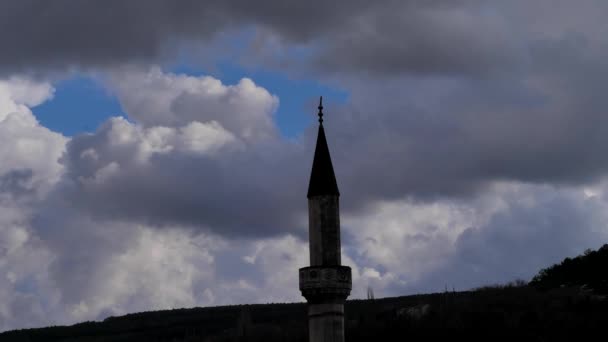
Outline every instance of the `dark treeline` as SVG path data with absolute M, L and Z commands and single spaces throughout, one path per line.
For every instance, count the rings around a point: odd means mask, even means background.
M 582 287 L 587 290 L 591 290 L 598 294 L 608 294 L 608 243 L 596 251 L 588 250 L 585 253 L 574 258 L 566 258 L 561 263 L 542 270 L 531 280 L 530 285 L 540 289 L 550 289 L 560 287 L 570 287 L 575 286 Z
M 437 340 L 548 341 L 574 341 L 603 332 L 608 326 L 608 300 L 604 298 L 607 271 L 608 247 L 604 246 L 598 251 L 591 251 L 543 270 L 528 284 L 522 281 L 500 286 L 489 286 L 466 292 L 449 292 L 390 298 L 347 301 L 345 324 L 347 341 L 387 341 L 411 339 Z M 145 312 L 109 318 L 101 322 L 87 322 L 67 327 L 54 327 L 13 331 L 0 334 L 0 341 L 233 341 L 276 341 L 303 342 L 308 341 L 306 307 L 305 303 L 284 304 L 244 305 Z

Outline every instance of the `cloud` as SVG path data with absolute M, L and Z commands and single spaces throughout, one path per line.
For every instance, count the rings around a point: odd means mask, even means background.
M 240 121 L 225 117 L 232 114 L 233 107 L 227 106 L 226 112 L 215 110 L 197 117 L 194 107 L 174 114 L 182 119 L 174 121 L 172 126 L 146 122 L 145 111 L 136 122 L 121 118 L 111 118 L 95 132 L 61 140 L 63 144 L 54 155 L 55 161 L 44 166 L 58 169 L 46 178 L 48 189 L 30 200 L 39 190 L 40 183 L 28 184 L 38 171 L 17 169 L 6 174 L 0 183 L 6 199 L 0 237 L 6 274 L 0 295 L 8 298 L 2 310 L 0 325 L 3 329 L 52 324 L 63 324 L 144 310 L 189 306 L 302 300 L 297 288 L 297 269 L 307 263 L 305 232 L 305 190 L 306 170 L 297 170 L 298 163 L 289 162 L 312 152 L 294 144 L 281 145 L 276 135 L 248 136 L 240 133 L 252 123 L 245 117 Z M 254 91 L 258 98 L 243 95 L 240 106 L 268 101 L 257 116 L 271 116 L 276 99 L 250 83 L 243 91 Z M 149 74 L 172 79 L 165 87 L 179 89 L 181 83 L 197 83 L 198 79 L 169 74 L 158 75 L 157 69 Z M 213 102 L 206 87 L 202 86 L 189 90 L 189 95 Z M 225 96 L 228 87 L 201 77 L 201 83 L 219 91 L 217 97 Z M 290 191 L 293 174 L 299 174 L 301 191 Z M 154 99 L 163 83 L 152 82 L 149 97 Z M 285 173 L 280 177 L 266 170 L 280 167 Z M 256 131 L 272 132 L 275 128 L 262 126 L 255 126 Z M 19 202 L 22 196 L 28 196 L 28 202 Z M 146 94 L 147 86 L 137 87 Z M 358 270 L 354 264 L 354 275 L 358 278 Z M 44 129 L 36 124 L 33 129 Z
M 0 175 L 20 170 L 32 170 L 24 172 L 32 172 L 32 181 L 45 181 L 51 183 L 56 182 L 60 174 L 61 168 L 57 160 L 64 150 L 67 139 L 61 135 L 51 131 L 38 123 L 30 108 L 52 98 L 54 89 L 50 84 L 45 82 L 37 82 L 22 78 L 14 77 L 9 79 L 0 81 L 0 153 L 3 161 L 0 165 Z
M 57 160 L 65 150 L 66 138 L 39 125 L 29 107 L 37 105 L 50 98 L 54 92 L 51 84 L 20 78 L 12 78 L 0 81 L 0 161 L 0 240 L 0 318 L 0 329 L 11 327 L 19 327 L 25 324 L 39 325 L 49 322 L 44 309 L 45 303 L 52 301 L 53 291 L 43 286 L 51 254 L 28 223 L 38 203 L 52 188 L 61 176 L 62 168 Z
M 2 20 L 0 45 L 9 47 L 0 59 L 1 72 L 36 72 L 113 67 L 125 64 L 155 64 L 173 60 L 183 51 L 202 50 L 202 58 L 212 59 L 219 50 L 232 51 L 224 39 L 246 36 L 246 47 L 236 49 L 262 61 L 295 66 L 293 58 L 301 49 L 311 54 L 317 69 L 328 71 L 364 72 L 373 74 L 414 73 L 484 73 L 512 63 L 519 58 L 507 19 L 482 1 L 393 1 L 371 2 L 365 1 L 301 2 L 263 1 L 254 5 L 247 1 L 184 1 L 176 2 L 165 0 L 120 2 L 101 5 L 91 3 L 83 4 L 66 1 L 45 2 L 36 0 L 28 0 L 13 4 L 2 4 L 0 12 L 8 14 Z M 276 46 L 268 45 L 276 43 L 285 53 L 282 57 L 268 53 L 268 47 L 277 52 Z
M 134 70 L 114 72 L 109 79 L 109 87 L 116 95 L 131 119 L 145 126 L 166 126 L 173 127 L 198 122 L 218 121 L 226 129 L 240 138 L 247 140 L 277 137 L 272 115 L 278 107 L 278 98 L 263 88 L 258 86 L 250 79 L 244 78 L 234 85 L 225 85 L 219 80 L 209 76 L 196 77 L 180 74 L 163 73 L 157 66 L 149 70 Z
M 63 315 L 63 320 L 76 321 L 91 319 L 102 319 L 110 315 L 118 315 L 130 312 L 213 304 L 204 291 L 195 291 L 202 286 L 212 288 L 216 287 L 214 260 L 212 253 L 218 247 L 212 245 L 212 240 L 200 235 L 194 236 L 176 229 L 154 230 L 139 226 L 123 226 L 116 224 L 112 227 L 103 227 L 88 221 L 87 233 L 74 233 L 83 247 L 73 248 L 71 253 L 66 253 L 62 247 L 56 249 L 58 257 L 51 266 L 53 284 L 61 293 L 61 304 L 53 308 Z M 129 243 L 116 244 L 110 239 L 117 236 Z M 94 248 L 94 244 L 99 244 L 104 248 Z
M 475 79 L 449 76 L 432 78 L 422 77 L 406 77 L 383 81 L 364 79 L 351 80 L 347 83 L 351 100 L 341 108 L 329 109 L 326 121 L 334 125 L 328 134 L 341 187 L 347 192 L 344 197 L 358 200 L 412 197 L 419 199 L 430 199 L 445 196 L 473 196 L 497 179 L 536 183 L 571 184 L 593 183 L 604 177 L 608 165 L 603 146 L 608 145 L 604 111 L 608 104 L 600 86 L 608 80 L 604 72 L 606 51 L 589 39 L 563 37 L 557 40 L 539 43 L 531 50 L 533 58 L 526 73 L 491 79 Z M 344 170 L 339 165 L 349 165 Z
M 246 302 L 256 300 L 251 289 L 265 279 L 260 278 L 221 282 L 225 270 L 216 268 L 217 253 L 232 254 L 239 260 L 243 257 L 234 251 L 232 244 L 217 234 L 208 234 L 193 230 L 192 225 L 168 225 L 159 220 L 153 228 L 144 224 L 147 219 L 97 215 L 75 203 L 70 188 L 76 184 L 92 192 L 115 184 L 117 177 L 131 177 L 141 171 L 149 172 L 157 166 L 166 166 L 162 158 L 173 155 L 176 160 L 182 159 L 178 168 L 164 169 L 160 174 L 171 175 L 163 186 L 167 191 L 189 164 L 206 158 L 209 165 L 221 161 L 220 156 L 239 153 L 256 138 L 243 134 L 239 129 L 246 130 L 248 123 L 230 127 L 237 132 L 233 134 L 222 126 L 224 113 L 215 111 L 197 120 L 184 120 L 173 126 L 145 125 L 120 118 L 111 119 L 95 133 L 82 135 L 68 139 L 39 125 L 29 108 L 48 100 L 54 91 L 49 84 L 22 79 L 0 82 L 0 132 L 5 132 L 0 157 L 4 162 L 0 166 L 0 299 L 0 330 L 56 324 L 64 324 L 145 310 L 203 305 L 238 303 L 230 299 L 232 294 Z M 211 82 L 219 97 L 229 98 L 231 102 L 246 101 L 247 91 L 258 92 L 262 97 L 252 99 L 269 103 L 259 115 L 271 115 L 276 99 L 250 82 L 244 81 L 244 100 L 239 99 L 238 91 L 232 91 L 217 82 Z M 304 249 L 304 245 L 291 236 L 283 253 L 293 253 L 287 249 L 295 244 Z M 191 177 L 181 187 L 191 187 L 197 172 L 190 171 Z M 159 192 L 159 205 L 168 204 L 168 197 Z M 111 188 L 124 196 L 125 192 L 117 188 Z M 149 201 L 140 206 L 148 210 Z M 184 78 L 184 83 L 197 80 Z M 248 242 L 242 245 L 245 254 Z
M 0 123 L 14 138 L 8 141 L 1 157 L 10 161 L 0 179 L 0 269 L 5 276 L 0 281 L 0 297 L 5 299 L 0 307 L 0 329 L 70 323 L 144 310 L 201 305 L 232 304 L 244 302 L 298 300 L 299 292 L 278 288 L 294 282 L 292 266 L 303 266 L 305 243 L 287 232 L 303 233 L 305 217 L 299 218 L 298 226 L 290 226 L 299 210 L 286 209 L 284 215 L 267 213 L 294 205 L 293 200 L 283 201 L 287 179 L 279 179 L 273 184 L 266 168 L 277 163 L 273 158 L 294 151 L 276 147 L 279 138 L 271 118 L 278 99 L 247 79 L 234 86 L 225 86 L 216 79 L 165 74 L 154 68 L 149 73 L 133 72 L 133 78 L 123 75 L 121 82 L 139 89 L 138 101 L 146 102 L 167 91 L 166 102 L 149 106 L 139 105 L 128 97 L 131 88 L 115 88 L 132 118 L 111 118 L 96 131 L 67 139 L 38 125 L 29 108 L 51 97 L 52 89 L 31 81 L 31 92 L 18 82 L 5 87 L 4 104 L 11 112 Z M 249 277 L 231 275 L 233 268 L 216 266 L 236 259 L 237 268 L 253 270 Z M 243 261 L 254 244 L 264 244 L 254 266 Z M 161 124 L 149 110 L 157 110 L 159 105 L 174 117 Z M 209 111 L 199 111 L 199 107 L 174 105 L 186 97 Z M 260 296 L 258 290 L 275 286 L 271 296 Z M 245 116 L 243 108 L 259 108 L 252 112 Z M 34 98 L 19 98 L 16 94 L 29 94 Z M 258 182 L 247 179 L 248 175 L 265 181 Z M 273 264 L 272 255 L 282 258 Z M 285 270 L 280 274 L 272 273 L 280 268 Z M 19 139 L 30 139 L 26 145 Z
M 388 2 L 378 6 L 356 17 L 348 27 L 337 27 L 327 35 L 322 33 L 320 53 L 314 58 L 317 65 L 323 72 L 368 75 L 422 74 L 431 75 L 468 74 L 476 76 L 500 72 L 501 67 L 509 69 L 520 62 L 521 55 L 510 32 L 509 24 L 501 14 L 488 10 L 488 6 L 478 2 L 457 1 L 428 3 L 414 2 Z
M 75 210 L 85 212 L 99 219 L 119 219 L 156 226 L 177 224 L 194 227 L 225 236 L 243 236 L 258 237 L 293 232 L 304 232 L 304 226 L 296 222 L 301 215 L 299 204 L 304 198 L 304 190 L 300 192 L 285 191 L 294 182 L 294 175 L 300 175 L 297 188 L 304 189 L 306 171 L 293 162 L 304 156 L 301 147 L 280 141 L 271 117 L 278 103 L 276 98 L 250 80 L 244 79 L 234 86 L 225 86 L 215 79 L 162 73 L 156 68 L 145 74 L 140 72 L 124 73 L 119 80 L 113 79 L 122 85 L 114 89 L 132 121 L 120 118 L 110 119 L 94 133 L 76 136 L 68 143 L 66 154 L 60 159 L 66 173 L 55 193 L 58 201 L 68 201 Z M 280 175 L 271 170 L 282 170 Z
M 492 189 L 473 199 L 441 201 L 430 203 L 418 203 L 410 201 L 399 201 L 380 203 L 368 211 L 345 217 L 344 230 L 349 246 L 346 251 L 361 268 L 367 269 L 369 277 L 362 279 L 376 289 L 376 293 L 384 296 L 435 291 L 442 291 L 446 285 L 461 290 L 497 283 L 504 283 L 517 279 L 530 280 L 540 269 L 561 261 L 564 257 L 578 255 L 588 248 L 599 248 L 608 238 L 605 195 L 606 187 L 605 181 L 594 186 L 594 195 L 580 187 L 557 187 L 546 185 L 527 185 L 510 183 L 494 183 Z

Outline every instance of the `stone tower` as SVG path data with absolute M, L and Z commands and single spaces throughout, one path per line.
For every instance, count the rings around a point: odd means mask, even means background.
M 340 223 L 339 214 L 339 192 L 332 164 L 323 126 L 322 97 L 319 104 L 319 129 L 308 191 L 310 267 L 300 268 L 299 273 L 299 284 L 302 295 L 308 300 L 309 342 L 344 342 L 344 303 L 351 290 L 351 267 L 341 265 Z

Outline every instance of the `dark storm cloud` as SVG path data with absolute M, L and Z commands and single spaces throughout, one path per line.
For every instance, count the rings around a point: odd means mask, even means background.
M 125 220 L 155 226 L 177 225 L 193 227 L 231 237 L 260 237 L 288 233 L 304 236 L 305 230 L 297 219 L 305 202 L 305 192 L 308 169 L 302 166 L 302 154 L 295 151 L 262 144 L 246 150 L 227 148 L 215 155 L 198 154 L 185 151 L 176 151 L 166 154 L 156 154 L 144 163 L 138 162 L 134 154 L 138 147 L 134 146 L 112 149 L 112 124 L 108 123 L 93 135 L 83 135 L 76 137 L 68 143 L 67 152 L 62 159 L 67 171 L 64 180 L 57 189 L 56 195 L 78 211 L 88 213 L 98 220 Z M 95 182 L 101 168 L 115 162 L 118 171 L 106 181 Z M 98 152 L 94 162 L 85 160 L 82 155 L 93 149 Z
M 92 189 L 86 188 L 64 189 L 66 195 L 78 209 L 90 213 L 99 218 L 119 218 L 147 224 L 153 226 L 176 224 L 198 227 L 205 230 L 212 230 L 224 236 L 257 237 L 287 233 L 303 235 L 304 227 L 295 225 L 296 216 L 305 203 L 303 199 L 305 174 L 285 165 L 271 165 L 274 163 L 261 163 L 250 156 L 240 154 L 231 156 L 232 161 L 227 165 L 210 158 L 179 155 L 181 154 L 157 156 L 145 167 L 132 167 L 112 178 L 112 185 Z M 291 176 L 300 174 L 301 181 L 294 184 L 285 184 L 285 177 L 268 175 L 268 170 L 277 170 L 277 166 Z
M 8 194 L 16 198 L 20 198 L 27 195 L 31 195 L 34 191 L 30 185 L 32 178 L 34 172 L 30 169 L 19 169 L 17 170 L 12 170 L 4 174 L 0 175 L 0 195 Z M 1 196 L 0 199 L 1 202 Z
M 429 79 L 415 77 L 383 82 L 355 81 L 351 82 L 352 102 L 334 114 L 335 129 L 327 134 L 334 149 L 338 175 L 345 197 L 399 198 L 408 195 L 420 198 L 450 195 L 472 194 L 494 180 L 510 180 L 535 183 L 582 184 L 597 181 L 606 175 L 608 160 L 605 150 L 608 145 L 608 117 L 605 112 L 608 104 L 602 85 L 608 82 L 606 50 L 586 39 L 568 37 L 536 42 L 531 46 L 526 74 L 519 73 L 506 77 L 487 79 L 441 77 Z M 345 170 L 339 165 L 349 165 Z
M 419 74 L 439 74 L 443 75 L 458 74 L 482 75 L 497 72 L 504 72 L 512 68 L 521 58 L 520 52 L 516 48 L 512 35 L 502 16 L 495 13 L 485 13 L 486 6 L 477 2 L 467 2 L 457 1 L 440 5 L 436 2 L 408 2 L 386 3 L 371 10 L 354 20 L 352 26 L 340 28 L 323 37 L 320 52 L 315 61 L 318 67 L 326 73 L 343 72 L 360 75 L 399 75 L 404 73 Z
M 25 0 L 0 4 L 0 42 L 3 52 L 0 56 L 0 73 L 31 72 L 77 68 L 87 69 L 125 64 L 157 63 L 171 60 L 178 55 L 180 47 L 201 47 L 207 56 L 216 52 L 204 50 L 217 34 L 257 29 L 261 36 L 277 37 L 284 48 L 303 46 L 312 51 L 315 68 L 328 71 L 342 71 L 387 74 L 397 72 L 431 73 L 454 72 L 485 72 L 500 64 L 507 64 L 512 57 L 505 28 L 495 24 L 493 18 L 485 15 L 478 1 L 304 1 L 181 1 L 159 0 L 137 1 L 59 1 Z M 275 47 L 250 42 L 258 57 L 274 59 Z M 307 64 L 296 67 L 308 69 Z M 282 60 L 290 65 L 294 61 Z

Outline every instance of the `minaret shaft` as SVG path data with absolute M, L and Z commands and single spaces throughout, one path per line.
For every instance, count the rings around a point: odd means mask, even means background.
M 311 266 L 334 265 L 341 265 L 340 229 L 339 208 L 339 196 L 328 195 L 314 197 L 308 200 L 309 216 L 309 232 L 310 262 Z

